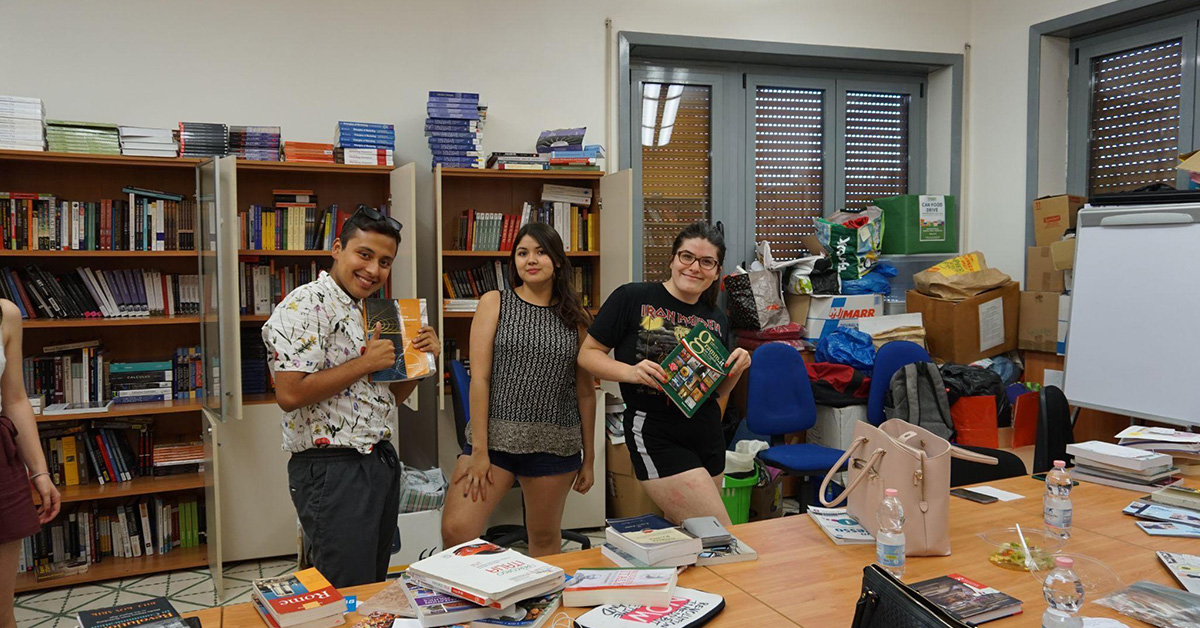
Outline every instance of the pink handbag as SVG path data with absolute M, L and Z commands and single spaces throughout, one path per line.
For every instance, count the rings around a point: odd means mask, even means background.
M 918 426 L 900 419 L 891 419 L 876 427 L 864 422 L 856 422 L 853 441 L 836 465 L 825 475 L 820 491 L 822 504 L 833 507 L 847 499 L 847 512 L 854 517 L 874 536 L 878 529 L 876 514 L 886 488 L 897 488 L 905 516 L 906 554 L 912 556 L 942 556 L 950 554 L 949 519 L 950 461 L 952 457 L 993 465 L 999 463 L 995 458 L 954 447 L 947 441 Z M 824 497 L 828 484 L 848 459 L 847 487 L 835 501 L 827 502 Z

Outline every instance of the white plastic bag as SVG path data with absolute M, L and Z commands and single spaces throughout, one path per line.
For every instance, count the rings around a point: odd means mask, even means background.
M 746 473 L 755 471 L 755 461 L 757 453 L 768 448 L 769 443 L 759 440 L 743 440 L 736 443 L 734 451 L 726 451 L 726 457 L 725 474 Z

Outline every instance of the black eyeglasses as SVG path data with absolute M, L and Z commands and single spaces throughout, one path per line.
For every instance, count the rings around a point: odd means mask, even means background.
M 686 267 L 698 262 L 700 267 L 706 271 L 710 271 L 716 268 L 719 264 L 717 259 L 710 257 L 698 257 L 689 251 L 685 250 L 681 250 L 676 253 L 676 255 L 682 265 Z
M 390 226 L 396 230 L 398 234 L 402 231 L 403 227 L 401 223 L 392 217 L 385 215 L 373 208 L 364 204 L 360 204 L 357 209 L 355 216 L 361 213 L 367 218 L 374 221 L 384 220 Z

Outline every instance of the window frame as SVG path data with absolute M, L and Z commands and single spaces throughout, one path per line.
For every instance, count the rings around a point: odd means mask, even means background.
M 927 91 L 927 78 L 912 78 L 905 80 L 899 77 L 851 79 L 837 81 L 836 141 L 837 153 L 835 174 L 837 195 L 834 207 L 835 211 L 846 206 L 845 183 L 847 92 L 877 92 L 909 95 L 909 132 L 908 187 L 905 194 L 924 194 L 927 186 L 926 176 L 928 155 L 926 151 L 927 129 L 927 104 L 925 95 Z
M 1072 58 L 1068 71 L 1068 102 L 1067 193 L 1083 196 L 1088 196 L 1090 158 L 1093 77 L 1092 59 L 1173 39 L 1181 39 L 1181 65 L 1179 143 L 1177 149 L 1180 154 L 1193 150 L 1200 145 L 1200 130 L 1195 123 L 1197 105 L 1200 100 L 1196 95 L 1197 45 L 1197 34 L 1200 27 L 1200 11 L 1162 19 L 1071 40 L 1070 47 Z M 1187 176 L 1177 172 L 1176 186 L 1186 188 Z

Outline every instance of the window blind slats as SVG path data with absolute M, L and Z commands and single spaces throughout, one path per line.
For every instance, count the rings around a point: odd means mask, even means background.
M 813 219 L 822 215 L 824 192 L 824 153 L 825 149 L 824 124 L 826 94 L 824 90 L 774 87 L 757 87 L 755 95 L 755 231 L 756 241 L 770 241 L 773 256 L 777 259 L 790 259 L 801 255 L 803 248 L 799 237 L 814 233 Z
M 1134 189 L 1155 183 L 1174 184 L 1179 131 L 1179 113 L 1182 78 L 1182 40 L 1175 39 L 1092 59 L 1091 130 L 1089 141 L 1089 193 L 1112 193 Z
M 845 150 L 845 185 L 846 207 L 853 209 L 861 208 L 875 198 L 906 193 L 908 188 L 909 114 L 911 99 L 910 95 L 879 92 L 849 91 L 846 95 Z

